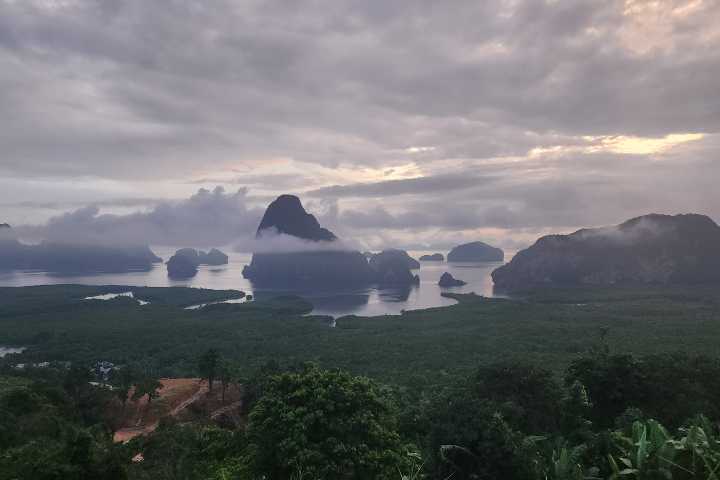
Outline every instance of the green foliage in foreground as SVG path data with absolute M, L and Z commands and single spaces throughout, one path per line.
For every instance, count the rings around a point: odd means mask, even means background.
M 4 390 L 0 395 L 0 479 L 37 480 L 82 480 L 89 479 L 122 480 L 127 479 L 125 467 L 127 460 L 112 442 L 111 434 L 105 423 L 104 412 L 109 400 L 109 392 L 105 389 L 94 387 L 85 382 L 80 388 L 69 378 L 74 372 L 56 371 L 54 381 L 39 380 Z M 64 375 L 67 379 L 59 384 L 58 378 Z
M 246 426 L 233 430 L 216 426 L 207 420 L 184 424 L 165 419 L 156 432 L 123 445 L 112 445 L 109 434 L 112 419 L 106 415 L 108 403 L 115 399 L 112 391 L 82 382 L 82 369 L 76 367 L 47 376 L 42 370 L 7 375 L 25 379 L 0 393 L 0 479 L 261 480 L 319 479 L 468 480 L 567 480 L 600 479 L 666 480 L 717 479 L 720 468 L 720 438 L 717 423 L 695 410 L 718 400 L 713 390 L 698 390 L 693 380 L 663 387 L 675 399 L 687 388 L 696 396 L 694 404 L 660 408 L 665 398 L 622 396 L 612 398 L 622 412 L 607 428 L 591 421 L 608 408 L 603 399 L 595 403 L 591 393 L 601 385 L 613 385 L 611 376 L 618 372 L 642 379 L 646 388 L 656 392 L 666 378 L 687 377 L 697 365 L 705 365 L 705 373 L 720 377 L 720 367 L 705 358 L 676 355 L 636 358 L 599 349 L 572 362 L 562 383 L 544 368 L 511 362 L 481 366 L 470 376 L 445 389 L 425 393 L 420 403 L 408 399 L 403 390 L 384 387 L 369 379 L 338 370 L 324 370 L 311 363 L 286 372 L 267 367 L 247 388 L 257 398 L 251 405 Z M 654 410 L 669 416 L 666 423 L 644 416 Z M 578 379 L 589 371 L 595 373 L 587 387 Z M 141 452 L 144 460 L 131 463 L 130 459 Z
M 244 432 L 221 429 L 215 426 L 182 425 L 170 420 L 165 420 L 152 436 L 139 437 L 120 448 L 130 455 L 141 451 L 144 458 L 140 463 L 132 463 L 127 467 L 129 479 L 140 480 L 187 479 L 220 480 L 247 478 L 247 470 L 244 454 L 246 442 Z
M 653 420 L 632 423 L 631 432 L 613 432 L 616 453 L 608 456 L 612 471 L 611 478 L 635 478 L 639 479 L 650 478 L 665 478 L 682 479 L 703 478 L 710 479 L 717 478 L 720 473 L 720 440 L 717 427 L 702 415 L 693 421 L 689 426 L 680 430 L 675 438 L 662 425 Z
M 409 468 L 407 453 L 410 448 L 404 445 L 397 431 L 396 417 L 387 394 L 367 378 L 355 377 L 340 371 L 323 371 L 314 366 L 306 366 L 299 371 L 282 374 L 269 379 L 262 397 L 250 413 L 247 436 L 250 446 L 249 454 L 252 459 L 252 468 L 258 477 L 263 476 L 269 480 L 283 480 L 296 475 L 319 480 L 392 478 L 400 470 Z
M 586 479 L 717 479 L 720 474 L 720 441 L 717 424 L 701 414 L 709 406 L 714 413 L 719 393 L 711 388 L 703 389 L 704 384 L 720 374 L 720 364 L 710 358 L 677 354 L 639 358 L 626 355 L 613 355 L 603 348 L 573 362 L 567 372 L 563 388 L 542 370 L 521 365 L 499 365 L 480 368 L 473 382 L 464 384 L 440 397 L 431 413 L 426 456 L 432 460 L 429 471 L 437 478 L 451 477 L 459 479 L 488 478 L 577 480 Z M 646 395 L 635 395 L 625 382 L 629 378 L 636 380 Z M 684 382 L 668 383 L 668 379 L 683 378 Z M 611 411 L 619 412 L 616 417 L 604 418 Z M 661 418 L 661 423 L 647 414 Z M 702 372 L 707 378 L 697 375 L 698 370 Z M 662 424 L 673 427 L 668 431 Z

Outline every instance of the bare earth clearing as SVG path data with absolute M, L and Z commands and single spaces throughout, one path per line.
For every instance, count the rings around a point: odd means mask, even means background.
M 126 442 L 139 435 L 150 433 L 154 431 L 163 417 L 175 417 L 182 421 L 195 419 L 199 417 L 218 422 L 224 416 L 234 418 L 236 422 L 239 417 L 236 413 L 242 407 L 241 394 L 241 389 L 237 384 L 230 385 L 227 389 L 224 403 L 222 399 L 220 382 L 214 382 L 213 394 L 209 394 L 207 382 L 197 378 L 174 378 L 172 379 L 160 379 L 162 387 L 159 391 L 159 397 L 148 404 L 147 395 L 136 401 L 132 400 L 133 390 L 129 391 L 129 396 L 123 417 L 122 426 L 114 435 L 114 442 Z
M 149 406 L 147 395 L 136 401 L 132 400 L 133 389 L 129 393 L 129 399 L 127 403 L 123 427 L 116 432 L 114 438 L 115 442 L 125 442 L 139 435 L 151 432 L 156 429 L 160 419 L 165 416 L 175 416 L 186 407 L 200 399 L 203 394 L 207 392 L 207 385 L 198 378 L 178 378 L 176 379 L 160 379 L 162 387 L 159 391 L 159 397 L 153 400 Z

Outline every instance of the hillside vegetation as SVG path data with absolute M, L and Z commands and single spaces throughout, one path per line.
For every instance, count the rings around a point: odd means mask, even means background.
M 372 318 L 346 317 L 335 320 L 308 314 L 313 307 L 297 296 L 235 304 L 215 304 L 189 311 L 183 306 L 242 296 L 242 292 L 118 287 L 51 286 L 0 290 L 0 344 L 27 346 L 25 353 L 8 355 L 0 363 L 0 479 L 202 480 L 379 479 L 410 480 L 457 480 L 712 479 L 720 469 L 720 359 L 715 357 L 719 334 L 719 293 L 708 290 L 582 290 L 535 292 L 508 301 L 460 294 L 454 306 Z M 168 384 L 191 385 L 192 393 L 173 400 Z M 88 296 L 131 291 L 135 297 L 84 301 Z M 102 359 L 117 366 L 104 379 L 95 364 Z M 185 383 L 160 377 L 198 377 Z

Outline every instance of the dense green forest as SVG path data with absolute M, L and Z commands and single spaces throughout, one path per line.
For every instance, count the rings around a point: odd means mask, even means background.
M 456 306 L 406 312 L 399 316 L 338 318 L 334 329 L 329 327 L 330 318 L 307 315 L 312 306 L 297 298 L 283 298 L 239 304 L 219 304 L 192 311 L 181 307 L 241 295 L 241 292 L 175 288 L 46 286 L 19 288 L 0 288 L 0 344 L 29 347 L 15 362 L 68 361 L 89 364 L 102 360 L 118 363 L 141 362 L 152 367 L 160 376 L 177 377 L 196 375 L 193 359 L 211 347 L 250 371 L 272 360 L 286 365 L 310 360 L 327 367 L 338 367 L 388 383 L 408 385 L 442 383 L 458 375 L 468 375 L 477 365 L 513 359 L 540 365 L 561 374 L 573 358 L 589 349 L 604 331 L 618 353 L 650 354 L 676 350 L 715 355 L 720 341 L 720 292 L 715 289 L 606 289 L 538 292 L 513 300 L 494 299 L 458 294 Z M 136 298 L 152 302 L 143 306 L 127 297 L 106 301 L 88 301 L 83 298 L 104 293 L 134 291 Z
M 0 345 L 28 347 L 24 353 L 5 356 L 0 365 L 0 479 L 398 479 L 517 479 L 521 480 L 640 479 L 714 479 L 720 472 L 720 359 L 716 356 L 720 330 L 720 293 L 709 290 L 584 290 L 537 292 L 509 300 L 457 295 L 458 305 L 375 318 L 340 317 L 333 328 L 329 318 L 310 315 L 312 306 L 296 296 L 184 310 L 185 306 L 241 296 L 240 292 L 119 287 L 50 286 L 0 290 Z M 157 377 L 213 377 L 223 390 L 228 381 L 242 386 L 241 422 L 229 426 L 197 412 L 191 419 L 166 418 L 153 433 L 122 443 L 112 443 L 118 413 L 134 384 L 136 396 L 154 397 Z M 102 359 L 120 366 L 104 386 L 90 371 Z M 87 296 L 130 290 L 148 306 L 126 297 L 109 300 L 82 300 Z

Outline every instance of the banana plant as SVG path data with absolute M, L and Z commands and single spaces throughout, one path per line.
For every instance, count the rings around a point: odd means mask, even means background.
M 698 479 L 707 480 L 720 480 L 720 442 L 716 436 L 714 426 L 705 417 L 700 417 L 693 425 L 680 431 L 681 438 L 673 438 L 665 428 L 656 421 L 637 422 L 633 424 L 631 437 L 627 437 L 617 431 L 614 437 L 615 445 L 620 454 L 608 456 L 609 465 L 612 471 L 611 480 L 625 479 L 650 480 L 662 479 L 673 480 Z
M 553 452 L 551 475 L 548 476 L 548 480 L 584 480 L 587 478 L 584 474 L 580 459 L 584 450 L 581 446 L 570 449 L 565 447 Z

